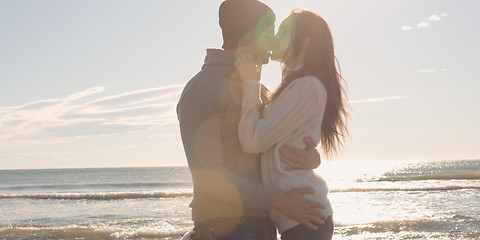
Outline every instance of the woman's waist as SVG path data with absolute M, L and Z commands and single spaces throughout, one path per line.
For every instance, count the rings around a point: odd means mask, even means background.
M 314 195 L 325 196 L 328 194 L 328 186 L 325 180 L 320 176 L 314 173 L 313 170 L 292 170 L 290 171 L 284 170 L 280 172 L 271 171 L 268 175 L 270 184 L 276 189 L 278 189 L 284 192 L 300 188 L 311 188 L 316 191 Z M 263 175 L 263 168 L 262 173 Z

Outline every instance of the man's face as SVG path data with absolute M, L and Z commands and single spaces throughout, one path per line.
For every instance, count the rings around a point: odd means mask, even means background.
M 275 36 L 274 30 L 275 26 L 273 25 L 269 27 L 269 28 L 259 35 L 255 41 L 256 42 L 255 46 L 255 50 L 256 54 L 263 64 L 267 64 L 271 55 L 271 51 L 273 47 L 273 43 Z

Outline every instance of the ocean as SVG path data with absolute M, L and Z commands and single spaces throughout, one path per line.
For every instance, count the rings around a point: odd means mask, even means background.
M 191 214 L 189 206 L 192 196 L 192 182 L 188 167 L 153 167 L 149 168 L 110 168 L 23 170 L 0 170 L 0 239 L 178 239 L 192 227 Z M 333 239 L 480 239 L 480 160 L 459 160 L 455 161 L 349 161 L 325 162 L 315 171 L 325 178 L 330 188 L 330 199 L 334 208 L 335 233 Z

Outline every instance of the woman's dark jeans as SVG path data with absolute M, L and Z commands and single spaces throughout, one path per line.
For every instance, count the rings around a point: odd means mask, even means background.
M 281 236 L 281 240 L 331 240 L 333 235 L 334 227 L 333 217 L 329 216 L 323 225 L 314 224 L 319 228 L 317 230 L 313 230 L 309 228 L 302 224 L 295 227 L 287 230 L 283 232 Z
M 197 232 L 192 236 L 192 240 L 276 240 L 276 229 L 274 223 L 269 218 L 243 217 L 242 218 L 226 219 L 220 219 L 210 220 L 198 223 L 195 223 L 194 230 Z

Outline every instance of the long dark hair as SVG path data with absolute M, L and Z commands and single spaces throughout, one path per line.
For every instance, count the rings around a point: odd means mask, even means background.
M 347 124 L 347 119 L 349 115 L 346 109 L 348 102 L 344 85 L 345 82 L 341 75 L 340 68 L 338 61 L 334 54 L 334 49 L 333 40 L 329 26 L 323 18 L 317 14 L 309 10 L 303 9 L 295 9 L 290 14 L 288 18 L 293 18 L 292 31 L 292 37 L 293 59 L 297 58 L 301 50 L 303 39 L 310 38 L 310 43 L 306 52 L 303 67 L 296 71 L 287 72 L 289 61 L 284 62 L 282 74 L 282 82 L 269 98 L 271 102 L 295 79 L 305 76 L 316 76 L 322 83 L 327 91 L 327 102 L 321 128 L 322 132 L 321 137 L 321 145 L 324 153 L 330 160 L 343 146 L 342 140 L 348 135 Z

